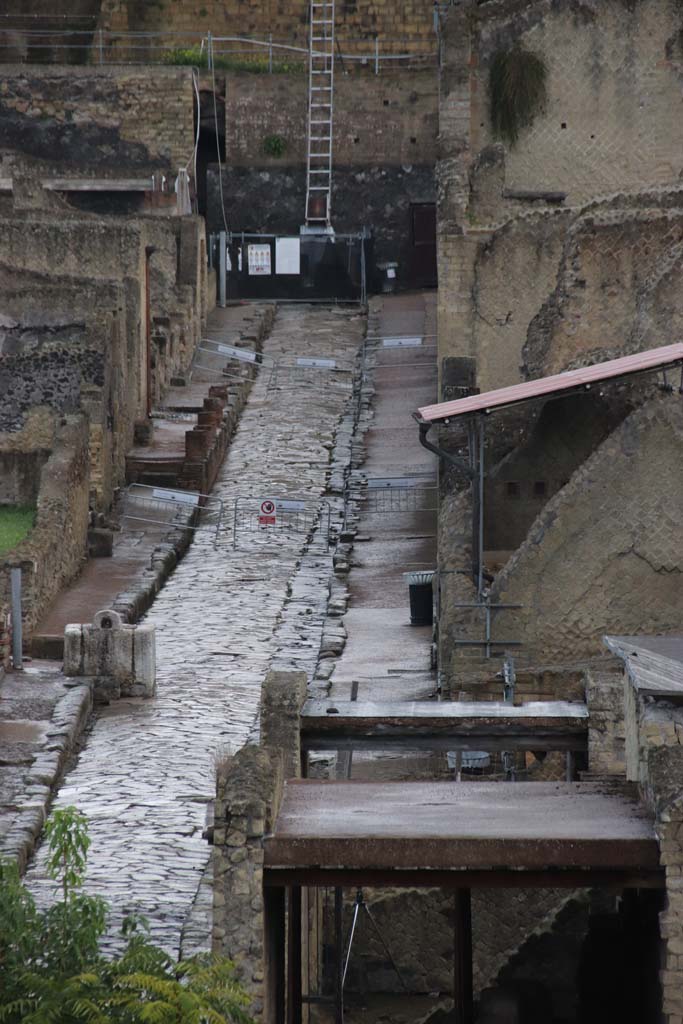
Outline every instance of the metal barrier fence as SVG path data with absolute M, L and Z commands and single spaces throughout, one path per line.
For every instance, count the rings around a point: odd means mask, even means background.
M 229 345 L 214 339 L 202 338 L 196 351 L 192 366 L 192 371 L 196 370 L 215 375 L 222 379 L 242 381 L 260 366 L 272 367 L 273 363 L 272 357 L 248 348 L 241 348 Z M 225 360 L 224 364 L 220 366 L 215 365 L 210 366 L 200 360 L 209 358 Z M 227 366 L 233 363 L 239 364 L 231 369 Z
M 438 511 L 436 483 L 417 478 L 384 478 L 368 480 L 367 488 L 362 495 L 360 509 L 364 514 L 388 514 L 393 513 Z
M 239 496 L 234 499 L 233 514 L 232 547 L 237 548 L 238 534 L 248 532 L 279 532 L 312 534 L 318 525 L 322 525 L 322 531 L 325 549 L 329 548 L 331 535 L 331 507 L 329 502 L 323 499 L 317 500 L 273 496 L 267 497 Z
M 353 511 L 357 514 L 395 514 L 438 511 L 438 491 L 436 482 L 431 474 L 427 476 L 417 474 L 411 477 L 389 477 L 368 479 L 360 495 L 354 498 L 351 493 L 358 488 L 348 483 L 344 495 L 344 512 L 343 531 L 347 529 L 349 512 Z
M 0 63 L 25 62 L 80 64 L 188 64 L 218 70 L 240 69 L 242 63 L 257 63 L 260 69 L 272 73 L 297 70 L 297 65 L 307 66 L 309 47 L 269 38 L 216 35 L 211 32 L 118 32 L 97 28 L 97 18 L 83 15 L 74 17 L 0 14 Z M 340 38 L 336 60 L 344 71 L 346 66 L 367 69 L 378 75 L 382 70 L 437 66 L 438 54 L 436 47 L 407 50 L 405 39 L 349 38 Z
M 200 492 L 177 490 L 140 484 L 130 484 L 123 494 L 122 519 L 160 527 L 176 527 L 195 531 L 201 528 L 214 529 L 214 545 L 218 540 L 220 531 L 224 523 L 224 507 L 222 501 Z

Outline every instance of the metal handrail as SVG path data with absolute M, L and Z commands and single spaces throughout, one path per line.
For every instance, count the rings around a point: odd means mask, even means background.
M 246 36 L 219 36 L 187 32 L 166 31 L 150 32 L 127 32 L 78 27 L 61 29 L 25 27 L 20 23 L 23 18 L 31 17 L 31 26 L 38 24 L 38 16 L 10 15 L 0 14 L 0 51 L 19 49 L 22 44 L 29 53 L 32 48 L 53 51 L 81 50 L 87 48 L 98 55 L 98 63 L 139 63 L 116 58 L 116 46 L 120 45 L 128 51 L 154 51 L 169 52 L 181 44 L 199 48 L 203 53 L 207 39 L 211 39 L 211 49 L 214 57 L 227 56 L 255 56 L 255 51 L 267 51 L 269 58 L 269 73 L 273 71 L 272 60 L 275 52 L 301 55 L 302 61 L 308 57 L 308 48 L 273 40 Z M 341 62 L 355 62 L 373 66 L 376 74 L 385 62 L 399 62 L 397 66 L 406 61 L 437 61 L 438 54 L 436 48 L 395 53 L 383 53 L 381 47 L 405 44 L 403 39 L 377 39 L 348 38 L 346 45 L 360 44 L 369 49 L 366 53 L 337 51 L 335 58 Z M 252 48 L 248 50 L 227 50 L 215 49 L 215 43 L 238 44 Z M 18 34 L 20 38 L 2 42 L 2 36 L 10 32 Z M 56 20 L 51 16 L 46 16 L 45 23 Z M 64 38 L 81 41 L 58 42 Z M 140 63 L 158 63 L 151 59 Z

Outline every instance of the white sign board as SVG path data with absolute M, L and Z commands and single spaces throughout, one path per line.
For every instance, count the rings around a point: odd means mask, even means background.
M 271 252 L 269 244 L 248 244 L 248 273 L 252 276 L 267 276 L 271 275 Z
M 284 237 L 276 239 L 276 274 L 300 275 L 300 237 Z
M 218 343 L 214 343 L 216 346 L 216 351 L 238 360 L 249 362 L 256 362 L 256 353 L 250 350 L 236 348 Z
M 200 500 L 200 496 L 197 492 L 176 491 L 164 489 L 153 489 L 152 494 L 153 497 L 164 501 L 197 506 Z
M 383 347 L 413 347 L 422 346 L 422 336 L 398 336 L 396 337 L 387 337 L 383 338 Z
M 305 501 L 294 499 L 286 499 L 278 498 L 276 503 L 278 511 L 287 512 L 298 512 L 305 511 Z
M 296 361 L 296 366 L 326 369 L 336 369 L 336 361 L 332 359 L 302 357 L 298 357 Z

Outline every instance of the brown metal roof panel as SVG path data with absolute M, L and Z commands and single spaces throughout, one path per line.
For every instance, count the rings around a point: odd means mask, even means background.
M 607 869 L 656 869 L 659 865 L 658 846 L 650 816 L 635 799 L 594 784 L 538 783 L 386 783 L 289 780 L 273 834 L 265 843 L 265 865 L 271 867 L 373 869 L 523 869 L 554 868 Z
M 676 343 L 612 360 L 464 398 L 420 408 L 417 412 L 423 421 L 432 422 L 460 416 L 469 413 L 510 405 L 610 379 L 669 366 L 683 361 L 683 343 Z

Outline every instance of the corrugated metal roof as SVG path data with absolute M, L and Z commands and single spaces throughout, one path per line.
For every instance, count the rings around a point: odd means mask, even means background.
M 612 360 L 468 397 L 421 408 L 418 412 L 423 421 L 434 422 L 456 417 L 469 413 L 502 407 L 591 384 L 636 373 L 665 367 L 683 361 L 683 343 L 676 343 Z

